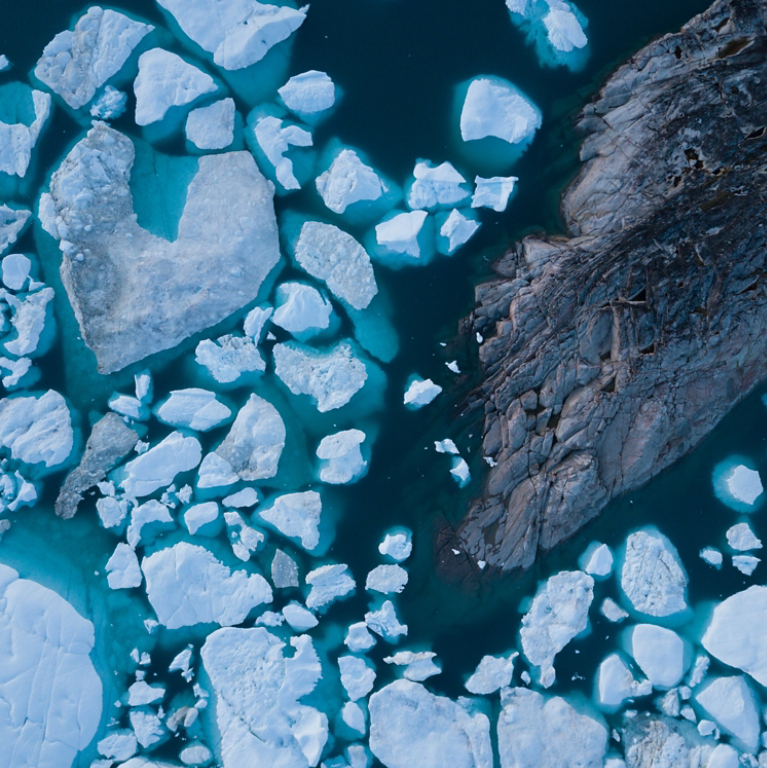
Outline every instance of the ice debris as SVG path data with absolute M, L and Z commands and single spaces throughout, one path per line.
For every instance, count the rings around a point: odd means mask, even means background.
M 428 216 L 427 211 L 417 210 L 414 211 L 394 214 L 375 226 L 376 241 L 383 254 L 394 254 L 411 257 L 416 260 L 429 255 L 427 250 L 428 246 L 424 239 L 428 234 L 424 235 Z
M 189 388 L 181 390 L 172 390 L 167 398 L 156 407 L 154 412 L 158 420 L 173 427 L 205 432 L 221 425 L 231 417 L 231 412 L 230 408 L 218 400 L 214 392 L 198 388 Z
M 465 487 L 471 479 L 470 472 L 467 462 L 462 457 L 453 457 L 453 465 L 450 471 L 451 476 L 454 478 L 460 488 Z
M 137 557 L 133 548 L 123 543 L 118 543 L 114 552 L 106 564 L 105 569 L 108 574 L 107 578 L 110 589 L 121 589 L 137 587 L 142 584 L 142 576 Z
M 187 117 L 185 130 L 186 138 L 200 150 L 220 150 L 229 147 L 234 139 L 235 118 L 236 112 L 234 100 L 229 98 L 219 100 L 208 106 L 193 109 Z
M 304 632 L 317 626 L 320 622 L 313 613 L 303 606 L 295 602 L 291 602 L 282 609 L 282 614 L 289 625 L 294 632 Z
M 322 439 L 316 451 L 316 455 L 320 461 L 319 472 L 319 477 L 321 481 L 331 484 L 343 484 L 350 483 L 360 478 L 366 472 L 367 464 L 362 455 L 360 447 L 366 437 L 365 433 L 357 429 L 352 429 L 329 435 Z
M 370 611 L 365 614 L 365 622 L 368 628 L 389 642 L 396 642 L 399 637 L 408 633 L 408 627 L 400 623 L 397 617 L 394 606 L 391 600 L 385 600 L 379 609 Z
M 267 115 L 256 118 L 253 128 L 255 139 L 262 152 L 273 168 L 277 182 L 286 190 L 297 190 L 301 188 L 301 184 L 294 174 L 293 163 L 285 154 L 293 147 L 311 147 L 313 144 L 312 133 L 296 125 L 285 124 L 283 120 L 271 115 Z
M 723 555 L 718 549 L 711 547 L 707 547 L 700 550 L 699 556 L 707 563 L 717 569 L 721 568 L 723 560 Z
M 214 340 L 207 339 L 200 341 L 195 350 L 195 359 L 198 364 L 207 368 L 213 378 L 220 384 L 232 384 L 239 381 L 242 377 L 265 371 L 266 365 L 252 338 L 227 334 Z
M 14 244 L 25 228 L 32 213 L 28 210 L 12 208 L 7 205 L 3 204 L 0 207 L 0 255 L 2 255 L 10 246 Z
M 737 555 L 732 558 L 733 562 L 733 566 L 745 575 L 750 576 L 761 561 L 759 558 L 749 555 Z
M 598 542 L 593 542 L 587 549 L 578 561 L 579 565 L 583 571 L 597 578 L 605 578 L 612 573 L 613 565 L 613 554 L 610 548 L 606 545 Z
M 276 551 L 271 564 L 271 577 L 275 588 L 280 589 L 295 587 L 299 587 L 298 567 L 295 561 L 283 551 L 279 549 Z

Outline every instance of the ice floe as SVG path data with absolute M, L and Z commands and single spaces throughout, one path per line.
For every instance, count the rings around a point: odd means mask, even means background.
M 613 554 L 611 549 L 607 545 L 597 542 L 593 542 L 587 549 L 578 561 L 580 566 L 583 571 L 596 578 L 606 578 L 612 573 L 613 567 Z
M 6 252 L 9 247 L 14 244 L 27 225 L 31 215 L 30 211 L 23 209 L 12 208 L 5 204 L 0 204 L 0 255 Z
M 323 112 L 331 108 L 336 103 L 336 91 L 334 83 L 325 72 L 311 70 L 291 77 L 285 85 L 278 89 L 278 94 L 287 108 L 299 116 L 312 115 Z
M 368 628 L 389 642 L 396 642 L 400 636 L 407 635 L 408 631 L 408 627 L 399 622 L 393 603 L 389 600 L 385 600 L 378 610 L 371 610 L 365 614 L 365 623 Z
M 365 622 L 358 622 L 349 626 L 343 643 L 348 647 L 350 651 L 357 653 L 364 653 L 373 647 L 376 643 L 375 637 L 369 631 Z
M 283 535 L 295 541 L 308 551 L 316 549 L 320 541 L 320 524 L 322 508 L 322 502 L 320 494 L 315 491 L 283 494 L 258 509 L 258 517 L 268 523 Z
M 348 208 L 356 203 L 377 201 L 389 191 L 389 187 L 373 168 L 363 162 L 356 151 L 343 148 L 333 160 L 329 168 L 316 178 L 316 187 L 326 206 L 335 213 L 344 214 Z
M 452 207 L 467 200 L 470 193 L 466 185 L 466 180 L 448 161 L 434 167 L 429 161 L 419 160 L 416 164 L 413 174 L 414 179 L 407 192 L 407 205 L 414 210 L 420 209 L 431 210 L 447 207 Z
M 130 730 L 121 730 L 117 731 L 112 731 L 110 735 L 99 741 L 97 746 L 100 755 L 107 758 L 111 758 L 122 761 L 127 760 L 137 753 L 138 747 L 136 736 Z
M 195 359 L 198 364 L 207 368 L 214 380 L 220 384 L 229 384 L 240 383 L 245 377 L 265 371 L 266 364 L 252 338 L 228 334 L 214 340 L 206 339 L 199 343 L 195 351 Z
M 432 402 L 442 391 L 442 387 L 436 384 L 430 379 L 423 380 L 418 377 L 414 377 L 407 387 L 404 397 L 404 404 L 415 409 L 422 407 Z
M 434 661 L 437 654 L 429 651 L 414 652 L 410 651 L 400 651 L 391 656 L 383 658 L 384 663 L 395 665 L 399 667 L 405 667 L 402 671 L 402 675 L 405 679 L 417 682 L 421 682 L 433 676 L 441 673 L 442 669 L 440 665 Z
M 331 484 L 344 484 L 353 482 L 361 477 L 367 471 L 367 462 L 363 457 L 360 447 L 366 438 L 365 433 L 357 429 L 352 429 L 329 435 L 322 439 L 316 451 L 316 455 L 320 461 L 319 470 L 319 480 Z
M 711 547 L 706 547 L 700 551 L 699 556 L 707 563 L 718 569 L 721 568 L 723 560 L 723 555 L 718 549 Z
M 747 576 L 751 575 L 761 561 L 757 557 L 749 555 L 737 555 L 732 557 L 733 566 Z
M 368 573 L 366 580 L 366 590 L 374 591 L 385 594 L 396 593 L 402 592 L 408 581 L 408 574 L 406 570 L 398 565 L 380 565 Z
M 627 648 L 642 671 L 647 677 L 653 687 L 661 689 L 670 689 L 681 681 L 689 662 L 689 652 L 682 638 L 670 629 L 648 624 L 638 624 L 627 631 Z
M 485 178 L 478 176 L 475 179 L 475 188 L 471 204 L 472 208 L 478 208 L 482 207 L 489 208 L 497 212 L 502 212 L 506 210 L 510 196 L 513 194 L 518 178 L 513 176 L 509 177 L 497 177 Z
M 138 560 L 133 548 L 123 543 L 118 543 L 115 551 L 106 564 L 105 569 L 107 573 L 108 584 L 111 589 L 121 589 L 139 587 L 143 579 Z
M 30 276 L 32 265 L 31 260 L 26 256 L 22 254 L 10 254 L 2 260 L 1 270 L 2 272 L 2 281 L 5 286 L 11 290 L 16 291 L 20 291 L 24 289 Z
M 206 502 L 191 506 L 184 514 L 184 522 L 190 534 L 194 535 L 204 533 L 210 531 L 212 536 L 219 532 L 221 527 L 220 520 L 220 511 L 217 502 Z M 218 525 L 212 528 L 210 524 L 218 521 Z
M 470 693 L 480 695 L 489 695 L 503 688 L 510 686 L 514 670 L 514 663 L 519 654 L 514 652 L 501 657 L 489 656 L 484 656 L 474 672 L 465 683 L 465 687 Z
M 218 489 L 225 488 L 237 483 L 240 479 L 239 475 L 235 473 L 231 465 L 228 461 L 213 451 L 205 456 L 199 466 L 198 472 L 198 476 L 196 484 L 198 489 Z
M 341 656 L 338 660 L 342 685 L 351 701 L 356 701 L 367 696 L 373 688 L 376 677 L 376 671 L 362 658 L 351 656 Z
M 276 290 L 275 309 L 271 319 L 273 323 L 300 339 L 307 338 L 329 328 L 331 316 L 333 312 L 332 305 L 317 289 L 307 284 L 296 282 L 287 282 L 279 285 Z
M 3 346 L 7 353 L 17 357 L 32 356 L 38 356 L 46 352 L 50 344 L 43 342 L 46 322 L 49 318 L 51 308 L 49 306 L 54 297 L 53 288 L 45 287 L 32 293 L 28 293 L 23 299 L 13 295 L 6 293 L 5 300 L 12 312 L 11 325 L 14 332 L 9 339 L 3 342 Z
M 185 130 L 186 138 L 200 150 L 220 150 L 229 147 L 234 140 L 235 118 L 236 112 L 234 99 L 226 98 L 215 102 L 209 106 L 193 109 L 187 117 Z
M 648 680 L 637 681 L 626 663 L 618 653 L 612 653 L 599 665 L 596 682 L 597 700 L 600 706 L 609 711 L 613 711 L 619 708 L 625 700 L 648 695 L 652 692 L 652 683 Z
M 695 694 L 695 700 L 718 725 L 722 730 L 732 735 L 749 751 L 755 751 L 759 744 L 760 726 L 759 708 L 755 697 L 744 676 L 732 676 L 715 678 L 707 682 Z
M 757 538 L 748 524 L 744 522 L 735 525 L 728 529 L 726 533 L 727 542 L 730 547 L 737 551 L 746 551 L 763 548 L 761 540 Z
M 396 562 L 401 562 L 407 559 L 410 555 L 412 551 L 412 533 L 406 529 L 397 529 L 386 534 L 382 542 L 379 544 L 378 549 L 381 554 L 390 558 Z
M 377 254 L 379 259 L 391 266 L 400 266 L 404 264 L 416 263 L 429 257 L 432 251 L 433 229 L 428 212 L 421 210 L 391 214 L 375 227 L 375 239 L 378 246 Z
M 156 417 L 162 422 L 176 428 L 183 428 L 203 432 L 216 428 L 230 419 L 232 412 L 230 408 L 219 400 L 214 392 L 198 388 L 190 388 L 181 390 L 172 390 L 167 398 L 160 403 L 154 410 Z
M 310 586 L 310 590 L 306 600 L 306 605 L 309 609 L 322 611 L 328 607 L 332 602 L 349 597 L 356 590 L 356 584 L 350 573 L 347 564 L 329 564 L 317 568 L 309 572 L 305 578 L 306 584 Z
M 276 551 L 271 564 L 271 575 L 274 586 L 278 589 L 284 589 L 299 586 L 298 567 L 295 561 L 283 551 L 279 549 Z
M 286 190 L 298 190 L 303 185 L 295 175 L 293 161 L 285 155 L 294 147 L 310 147 L 314 144 L 311 132 L 295 124 L 287 124 L 281 119 L 272 115 L 256 116 L 252 128 L 256 143 L 272 168 L 277 182 Z
M 437 214 L 436 219 L 437 234 L 436 245 L 437 251 L 446 255 L 451 255 L 474 235 L 480 226 L 480 222 L 458 209 L 454 209 L 448 213 Z
M 715 468 L 713 474 L 713 484 L 715 494 L 719 500 L 736 511 L 750 513 L 759 503 L 764 491 L 759 472 L 746 462 L 734 457 L 718 464 Z
M 282 613 L 289 626 L 296 632 L 304 632 L 317 626 L 320 622 L 313 613 L 303 606 L 295 602 L 291 602 L 282 609 Z
M 26 175 L 31 159 L 32 151 L 51 112 L 51 98 L 49 94 L 37 90 L 33 90 L 21 83 L 11 83 L 0 87 L 0 173 L 18 176 L 22 178 Z M 34 116 L 31 121 L 23 119 L 29 114 L 28 103 Z

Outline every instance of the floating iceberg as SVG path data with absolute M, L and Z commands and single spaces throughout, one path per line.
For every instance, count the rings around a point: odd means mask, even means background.
M 215 393 L 204 389 L 194 388 L 179 390 L 172 390 L 167 398 L 156 407 L 154 412 L 159 421 L 174 427 L 204 432 L 217 427 L 229 420 L 232 413 L 229 407 L 218 400 Z
M 470 693 L 480 695 L 489 695 L 501 689 L 510 686 L 513 675 L 515 658 L 519 657 L 517 651 L 502 657 L 484 656 L 474 672 L 465 683 L 465 687 Z
M 258 574 L 249 574 L 242 570 L 232 571 L 216 559 L 210 550 L 183 541 L 144 558 L 141 565 L 146 581 L 147 596 L 157 615 L 158 621 L 169 629 L 213 622 L 226 626 L 241 624 L 253 608 L 272 601 L 272 591 L 265 579 Z
M 271 503 L 259 508 L 258 515 L 261 519 L 268 523 L 283 535 L 295 541 L 308 551 L 312 551 L 317 548 L 320 540 L 320 534 L 319 527 L 321 518 L 322 504 L 320 494 L 315 491 L 308 491 L 300 493 L 292 493 L 279 496 Z
M 235 118 L 236 112 L 234 99 L 227 98 L 215 102 L 210 106 L 193 109 L 187 117 L 185 130 L 186 138 L 200 150 L 220 150 L 229 147 L 234 139 Z
M 119 118 L 125 113 L 127 106 L 127 94 L 109 85 L 107 85 L 102 93 L 94 102 L 89 111 L 90 115 L 98 120 L 113 120 Z
M 159 4 L 172 14 L 185 34 L 207 52 L 211 53 L 216 64 L 228 70 L 237 70 L 251 65 L 261 60 L 272 47 L 285 40 L 303 23 L 309 6 L 298 9 L 287 6 L 270 5 L 253 0 L 234 0 L 223 5 L 216 0 L 158 0 Z
M 722 729 L 733 736 L 749 751 L 755 751 L 759 744 L 760 726 L 759 706 L 754 695 L 744 676 L 733 676 L 731 677 L 721 677 L 711 680 L 695 693 L 695 700 L 716 722 Z
M 108 574 L 107 578 L 110 589 L 121 589 L 137 587 L 142 584 L 142 575 L 137 557 L 133 548 L 123 543 L 118 543 L 115 551 L 106 564 L 105 569 Z
M 0 207 L 0 255 L 2 255 L 10 246 L 14 244 L 25 228 L 31 215 L 30 211 L 22 209 L 16 209 L 3 204 Z
M 638 624 L 627 631 L 627 647 L 634 659 L 653 687 L 661 689 L 670 689 L 681 681 L 689 662 L 689 651 L 681 637 L 671 630 L 649 624 Z
M 30 164 L 32 151 L 50 114 L 51 106 L 51 98 L 49 94 L 34 90 L 21 83 L 11 83 L 0 87 L 0 173 L 24 177 Z
M 368 573 L 366 581 L 366 590 L 379 592 L 384 594 L 397 593 L 401 593 L 404 589 L 408 581 L 408 574 L 406 570 L 398 565 L 380 565 Z
M 762 543 L 753 532 L 748 524 L 744 522 L 735 525 L 726 531 L 726 536 L 729 546 L 736 551 L 747 551 L 762 548 Z
M 440 768 L 449 764 L 452 768 L 492 768 L 493 762 L 489 719 L 480 712 L 472 713 L 469 708 L 444 697 L 434 695 L 420 684 L 400 679 L 377 692 L 370 698 L 370 747 L 374 755 L 388 768 Z
M 287 605 L 282 609 L 282 613 L 285 619 L 293 631 L 298 632 L 304 632 L 317 626 L 319 622 L 315 615 L 303 606 L 297 603 L 293 602 Z
M 240 479 L 239 475 L 235 473 L 231 465 L 228 461 L 213 451 L 205 456 L 199 466 L 197 483 L 196 484 L 199 489 L 217 489 L 226 487 L 237 483 Z
M 376 252 L 380 261 L 394 267 L 415 264 L 426 263 L 433 252 L 433 227 L 428 213 L 422 209 L 409 212 L 391 214 L 375 227 Z
M 307 608 L 322 611 L 333 602 L 350 596 L 356 590 L 356 583 L 350 574 L 347 564 L 331 564 L 314 569 L 306 575 L 306 582 L 311 588 L 306 601 Z
M 459 488 L 465 487 L 469 482 L 471 478 L 470 471 L 467 462 L 462 457 L 453 457 L 453 465 L 450 471 L 451 475 L 458 484 Z
M 593 542 L 579 559 L 578 563 L 582 570 L 592 576 L 598 578 L 605 578 L 612 573 L 613 565 L 613 554 L 611 550 L 607 545 Z
M 193 505 L 183 515 L 184 522 L 190 534 L 194 535 L 200 533 L 204 534 L 210 531 L 210 535 L 214 535 L 219 532 L 221 525 L 220 511 L 217 503 L 212 501 Z M 211 526 L 212 523 L 217 523 L 217 526 Z
M 475 188 L 471 204 L 472 208 L 486 207 L 498 212 L 506 211 L 510 197 L 514 191 L 518 177 L 496 177 L 486 178 L 475 176 Z
M 103 84 L 120 71 L 135 48 L 154 27 L 134 20 L 116 11 L 93 6 L 77 21 L 74 31 L 67 30 L 56 35 L 46 47 L 34 70 L 35 76 L 63 98 L 70 107 L 77 109 L 88 103 Z
M 10 294 L 5 294 L 5 299 L 12 312 L 11 325 L 14 332 L 3 344 L 4 349 L 10 354 L 17 357 L 30 356 L 38 356 L 44 353 L 50 345 L 51 339 L 45 337 L 46 322 L 49 318 L 51 310 L 49 306 L 54 297 L 54 290 L 49 287 L 45 287 L 32 293 L 27 293 L 24 300 Z
M 450 213 L 441 213 L 436 216 L 437 237 L 436 242 L 437 251 L 445 255 L 451 255 L 471 238 L 480 227 L 480 223 L 457 209 L 453 209 Z
M 362 202 L 376 202 L 389 192 L 390 188 L 376 172 L 362 161 L 356 151 L 343 148 L 333 160 L 328 170 L 316 178 L 316 187 L 326 206 L 335 213 L 344 214 L 349 206 Z
M 357 653 L 363 653 L 372 648 L 377 643 L 374 637 L 369 631 L 365 622 L 359 622 L 349 626 L 343 643 L 348 647 L 350 651 Z
M 201 341 L 197 346 L 195 352 L 195 359 L 198 364 L 205 367 L 216 382 L 223 384 L 232 384 L 239 383 L 248 376 L 265 371 L 266 365 L 253 339 L 249 337 L 244 337 L 228 334 L 214 340 L 206 339 Z
M 266 159 L 273 169 L 274 177 L 284 190 L 299 190 L 302 185 L 294 172 L 293 161 L 285 155 L 294 147 L 313 147 L 313 140 L 311 132 L 296 125 L 287 124 L 281 119 L 272 115 L 264 115 L 253 118 L 252 128 L 256 143 Z
M 747 576 L 751 575 L 761 561 L 756 557 L 748 555 L 737 555 L 732 558 L 733 562 L 733 566 Z
M 554 657 L 576 636 L 588 627 L 588 613 L 593 597 L 594 579 L 581 571 L 563 571 L 549 578 L 535 597 L 529 611 L 523 616 L 520 634 L 523 653 L 530 663 L 540 668 L 540 682 L 543 687 L 550 687 L 555 681 Z
M 707 563 L 718 569 L 722 568 L 723 556 L 721 552 L 715 548 L 707 547 L 700 551 L 699 556 Z
M 405 667 L 402 674 L 405 679 L 417 682 L 421 682 L 429 678 L 442 672 L 441 666 L 434 661 L 437 654 L 433 652 L 424 651 L 420 652 L 404 651 L 400 651 L 383 659 L 385 663 Z
M 134 548 L 141 544 L 146 544 L 151 542 L 158 532 L 170 530 L 176 526 L 167 506 L 159 501 L 152 499 L 134 508 L 131 513 L 131 521 L 126 532 L 126 538 L 130 547 Z
M 399 622 L 393 603 L 389 600 L 385 600 L 379 609 L 370 611 L 365 614 L 365 623 L 368 628 L 389 642 L 395 643 L 399 637 L 408 633 L 408 627 Z
M 600 612 L 610 621 L 614 623 L 619 623 L 630 615 L 620 607 L 615 601 L 608 597 L 604 599 L 603 603 L 600 607 Z
M 320 71 L 312 70 L 291 77 L 289 81 L 278 90 L 278 94 L 287 108 L 300 116 L 313 115 L 328 110 L 335 104 L 336 96 L 334 83 L 326 73 Z
M 283 551 L 278 549 L 275 554 L 271 564 L 271 577 L 275 588 L 280 589 L 295 587 L 299 587 L 298 567 L 295 561 Z
M 412 533 L 405 528 L 400 530 L 394 530 L 386 534 L 383 541 L 379 544 L 378 549 L 381 554 L 392 559 L 396 562 L 401 562 L 407 559 L 410 555 L 412 551 Z
M 32 265 L 31 260 L 26 256 L 22 254 L 11 254 L 2 259 L 2 281 L 5 286 L 11 290 L 16 291 L 20 291 L 24 289 L 30 276 Z
M 351 429 L 327 436 L 321 441 L 316 451 L 316 456 L 320 459 L 319 476 L 321 481 L 331 484 L 343 484 L 350 483 L 360 478 L 367 469 L 367 463 L 364 459 L 360 447 L 366 437 L 365 433 L 357 429 Z
M 279 285 L 276 290 L 275 310 L 271 318 L 272 322 L 302 340 L 329 328 L 333 311 L 332 304 L 315 288 L 307 284 L 295 282 L 287 282 Z
M 338 660 L 342 684 L 350 700 L 356 701 L 367 696 L 373 688 L 376 677 L 376 671 L 368 665 L 365 659 L 353 656 L 341 656 Z
M 404 396 L 404 404 L 414 409 L 418 409 L 432 402 L 442 390 L 442 387 L 436 384 L 430 379 L 423 380 L 415 376 L 409 384 Z
M 713 471 L 713 484 L 716 497 L 725 504 L 736 511 L 748 513 L 757 507 L 763 499 L 763 487 L 759 473 L 745 460 L 741 460 L 737 457 L 733 457 L 718 464 Z
M 413 174 L 414 179 L 407 192 L 407 205 L 414 210 L 420 209 L 431 210 L 454 206 L 466 200 L 471 192 L 465 187 L 466 180 L 448 161 L 434 167 L 427 161 L 419 160 L 416 164 Z
M 652 684 L 649 680 L 636 681 L 631 671 L 619 654 L 613 652 L 599 665 L 596 682 L 597 700 L 600 706 L 609 711 L 617 710 L 628 699 L 649 695 L 652 691 Z

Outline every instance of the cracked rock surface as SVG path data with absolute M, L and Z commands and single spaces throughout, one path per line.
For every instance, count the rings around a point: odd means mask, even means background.
M 597 515 L 612 498 L 641 485 L 696 446 L 737 402 L 765 378 L 767 345 L 765 201 L 767 162 L 767 4 L 762 0 L 720 0 L 676 34 L 664 36 L 636 54 L 614 74 L 579 118 L 586 137 L 581 149 L 582 169 L 562 199 L 562 212 L 570 237 L 525 238 L 495 266 L 500 279 L 478 286 L 470 327 L 486 339 L 479 350 L 485 376 L 473 403 L 485 409 L 483 451 L 498 463 L 490 472 L 483 494 L 456 534 L 470 558 L 506 570 L 530 567 L 539 552 L 549 550 Z

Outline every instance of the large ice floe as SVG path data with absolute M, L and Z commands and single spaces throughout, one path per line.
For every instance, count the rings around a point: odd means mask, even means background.
M 32 156 L 32 152 L 51 112 L 51 96 L 41 91 L 32 89 L 21 83 L 11 83 L 0 87 L 0 173 L 22 177 L 26 175 Z
M 116 371 L 151 354 L 172 347 L 191 334 L 215 324 L 255 298 L 264 279 L 280 259 L 272 186 L 262 177 L 250 153 L 236 152 L 203 156 L 188 188 L 176 238 L 172 243 L 147 231 L 137 223 L 129 183 L 135 152 L 131 139 L 99 122 L 78 142 L 51 178 L 50 191 L 41 197 L 39 217 L 46 230 L 58 240 L 63 253 L 62 278 L 86 343 L 95 352 L 101 373 Z M 208 225 L 213 219 L 219 223 L 215 228 Z
M 15 570 L 0 564 L 0 723 L 0 764 L 5 768 L 70 768 L 78 752 L 91 742 L 101 721 L 102 703 L 102 684 L 90 658 L 95 642 L 93 623 L 82 617 L 62 596 L 32 581 L 20 578 Z

